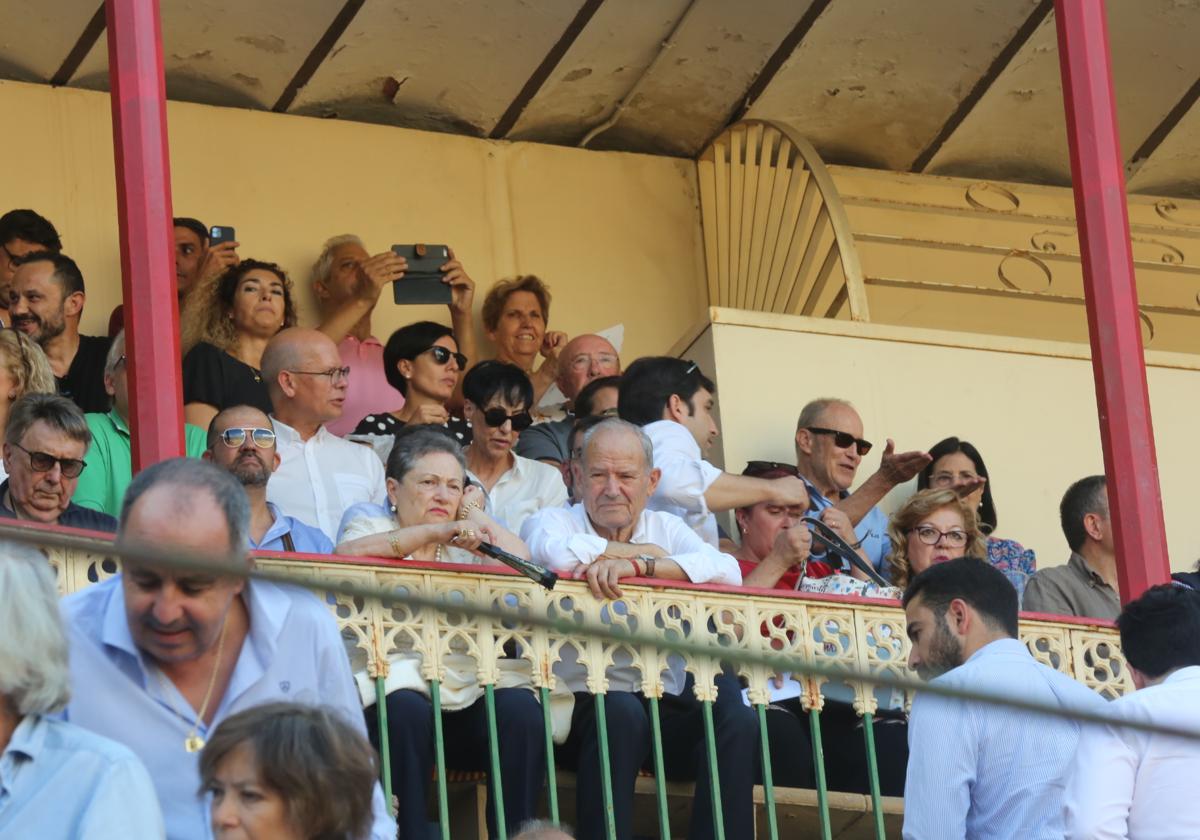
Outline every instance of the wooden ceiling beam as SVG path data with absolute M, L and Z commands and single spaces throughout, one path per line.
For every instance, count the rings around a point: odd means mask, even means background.
M 280 113 L 286 112 L 293 102 L 300 89 L 309 82 L 364 4 L 365 0 L 346 0 L 345 4 L 320 38 L 286 87 L 271 110 Z
M 50 78 L 50 84 L 54 86 L 62 86 L 68 84 L 86 57 L 95 45 L 105 30 L 106 26 L 105 6 L 102 1 L 97 10 L 54 75 Z
M 1164 118 L 1150 133 L 1145 140 L 1126 163 L 1126 173 L 1134 172 L 1156 151 L 1200 98 L 1200 79 L 1197 79 Z

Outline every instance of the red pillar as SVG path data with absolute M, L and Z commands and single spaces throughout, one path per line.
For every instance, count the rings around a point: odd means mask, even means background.
M 120 239 L 134 472 L 163 459 L 184 455 L 181 375 L 179 359 L 179 338 L 165 97 L 158 0 L 105 0 Z
M 1100 426 L 1122 601 L 1135 599 L 1149 587 L 1169 580 L 1170 571 L 1147 386 L 1129 232 L 1122 156 L 1118 137 L 1104 0 L 1055 0 L 1055 13 L 1072 175 Z

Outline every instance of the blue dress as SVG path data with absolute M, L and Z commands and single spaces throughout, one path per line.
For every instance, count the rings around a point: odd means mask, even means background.
M 1026 549 L 1019 543 L 1013 540 L 989 537 L 987 541 L 988 562 L 1004 574 L 1015 587 L 1019 597 L 1023 597 L 1026 584 L 1036 570 L 1036 559 L 1033 549 Z

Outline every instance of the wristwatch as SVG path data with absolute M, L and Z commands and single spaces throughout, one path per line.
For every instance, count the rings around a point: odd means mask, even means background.
M 645 554 L 641 554 L 634 557 L 644 565 L 644 576 L 651 578 L 655 576 L 655 569 L 656 557 Z

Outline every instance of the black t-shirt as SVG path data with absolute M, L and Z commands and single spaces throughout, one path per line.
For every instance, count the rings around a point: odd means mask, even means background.
M 191 349 L 183 359 L 183 401 L 185 405 L 192 403 L 206 403 L 220 410 L 237 405 L 248 405 L 258 408 L 268 415 L 273 411 L 266 385 L 259 371 L 212 345 L 201 341 Z
M 398 420 L 390 413 L 381 413 L 367 416 L 357 425 L 352 434 L 359 435 L 369 434 L 376 435 L 394 435 L 407 425 L 403 422 Z M 472 427 L 462 418 L 451 416 L 446 424 L 438 425 L 431 425 L 431 427 L 443 431 L 463 447 L 470 445 L 472 438 Z
M 109 409 L 111 400 L 104 388 L 103 378 L 106 358 L 111 341 L 108 337 L 80 335 L 78 348 L 65 377 L 55 377 L 59 394 L 72 400 L 84 412 L 106 413 Z

